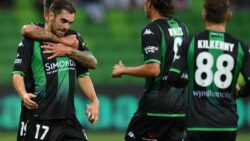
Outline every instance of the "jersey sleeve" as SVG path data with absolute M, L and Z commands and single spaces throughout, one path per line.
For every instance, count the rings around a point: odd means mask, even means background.
M 245 46 L 244 54 L 245 52 L 243 64 L 241 71 L 241 72 L 243 75 L 245 80 L 249 79 L 250 81 L 250 66 L 249 68 L 250 64 L 250 48 L 247 46 Z
M 79 78 L 83 77 L 87 75 L 89 75 L 89 73 L 88 69 L 77 64 L 76 69 L 76 74 L 77 78 Z
M 79 50 L 82 51 L 90 51 L 87 46 L 87 45 L 80 34 L 78 32 L 77 34 L 77 38 L 79 42 Z
M 250 48 L 247 46 L 243 46 L 244 48 L 244 55 L 245 53 L 244 58 L 243 65 L 241 71 L 241 72 L 243 76 L 245 81 L 246 81 L 246 85 L 242 88 L 241 89 L 239 92 L 239 96 L 242 97 L 249 96 L 250 94 L 250 66 L 249 68 L 250 64 Z
M 160 30 L 156 28 L 158 27 L 149 26 L 145 28 L 144 29 L 141 34 L 141 41 L 142 52 L 144 56 L 144 62 L 145 64 L 150 62 L 161 63 L 161 50 L 160 46 L 161 40 L 160 41 L 161 35 Z M 160 37 L 156 37 L 159 36 L 160 34 Z
M 31 59 L 32 51 L 32 47 L 28 40 L 26 39 L 25 39 L 21 41 L 18 46 L 17 51 L 17 52 L 14 64 L 14 68 L 12 74 L 20 74 L 24 76 L 24 75 L 28 73 L 29 68 Z
M 77 38 L 79 42 L 79 48 L 77 48 L 81 51 L 90 51 L 87 46 L 87 45 L 80 34 L 78 32 L 77 34 Z M 89 75 L 89 72 L 87 68 L 80 66 L 82 65 L 77 64 L 77 78 L 80 78 L 86 76 L 84 75 Z

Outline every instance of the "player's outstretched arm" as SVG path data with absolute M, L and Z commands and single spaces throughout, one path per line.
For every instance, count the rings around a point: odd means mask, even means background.
M 127 67 L 121 62 L 123 61 L 119 61 L 119 63 L 114 65 L 112 75 L 112 77 L 117 78 L 122 76 L 123 75 L 127 75 L 139 77 L 155 77 L 159 75 L 160 71 L 160 64 L 156 63 L 150 63 L 144 64 L 140 66 L 134 67 Z
M 29 25 L 24 25 L 21 30 L 21 34 L 26 37 L 33 39 L 34 39 L 50 42 L 56 42 L 56 43 L 60 42 L 59 38 L 55 35 L 49 32 L 46 32 L 44 28 L 34 24 L 27 24 Z
M 61 43 L 67 46 L 70 46 L 74 48 L 78 48 L 79 44 L 79 42 L 75 35 L 70 35 L 63 37 L 58 37 L 52 33 L 51 32 L 47 32 L 44 28 L 34 24 L 27 24 L 29 25 L 24 25 L 21 30 L 21 34 L 25 37 L 29 37 L 28 38 L 40 40 L 48 42 Z
M 37 96 L 31 93 L 27 93 L 25 89 L 25 85 L 24 83 L 23 76 L 19 74 L 13 74 L 12 79 L 13 85 L 17 93 L 18 93 L 22 100 L 25 107 L 29 109 L 36 109 L 38 108 L 38 104 L 32 100 L 35 98 L 37 98 L 35 97 Z
M 92 82 L 90 77 L 87 74 L 86 76 L 79 78 L 78 77 L 78 81 L 80 88 L 90 100 L 91 102 L 88 106 L 87 104 L 86 114 L 88 117 L 90 123 L 92 124 L 96 124 L 97 120 L 98 122 L 99 116 L 99 101 L 96 95 L 96 93 Z
M 79 42 L 75 35 L 70 35 L 63 37 L 59 38 L 53 34 L 49 32 L 46 32 L 45 29 L 39 26 L 32 24 L 31 24 L 23 26 L 21 33 L 23 36 L 34 39 L 36 39 L 44 41 L 57 43 L 61 43 L 60 46 L 62 48 L 51 48 L 51 49 L 47 51 L 54 54 L 48 58 L 51 58 L 49 59 L 59 56 L 65 56 L 67 55 L 76 61 L 82 66 L 91 69 L 95 69 L 97 66 L 97 61 L 96 59 L 91 52 L 87 51 L 80 51 L 75 48 L 78 48 L 79 46 Z M 47 44 L 51 46 L 55 46 L 57 44 L 48 43 Z M 66 47 L 71 47 L 74 48 L 70 51 L 68 50 L 71 50 Z M 70 52 L 65 52 L 65 51 L 69 51 Z

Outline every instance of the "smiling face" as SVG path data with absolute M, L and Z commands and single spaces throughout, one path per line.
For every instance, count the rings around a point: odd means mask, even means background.
M 50 16 L 49 20 L 51 27 L 51 32 L 55 34 L 56 36 L 61 37 L 65 36 L 65 33 L 70 29 L 71 25 L 74 21 L 75 15 L 74 13 L 71 13 L 65 10 L 63 10 L 58 14 L 56 14 L 52 12 L 50 12 Z

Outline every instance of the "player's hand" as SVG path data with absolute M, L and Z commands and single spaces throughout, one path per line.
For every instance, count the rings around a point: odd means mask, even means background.
M 95 123 L 96 125 L 96 123 L 99 119 L 99 102 L 93 102 L 89 105 L 87 105 L 86 114 L 90 123 L 94 125 Z
M 58 43 L 44 42 L 44 45 L 40 46 L 46 50 L 42 51 L 44 52 L 42 53 L 53 54 L 47 58 L 49 59 L 52 59 L 59 56 L 65 56 L 71 53 L 72 49 L 71 47 L 63 45 L 64 44 Z
M 63 45 L 69 46 L 75 49 L 78 49 L 79 45 L 79 42 L 76 36 L 77 35 L 70 35 L 63 37 L 59 38 L 60 43 L 65 44 Z
M 36 98 L 36 95 L 35 95 L 31 93 L 26 93 L 28 94 L 25 94 L 21 97 L 23 102 L 23 104 L 26 108 L 31 110 L 36 109 L 38 108 L 38 104 L 34 101 L 32 100 Z
M 241 97 L 239 95 L 240 88 L 241 89 L 239 85 L 237 84 L 236 83 L 236 88 L 234 89 L 236 89 L 235 93 L 235 97 L 237 98 Z
M 114 65 L 112 75 L 112 77 L 117 78 L 117 77 L 121 77 L 124 69 L 125 67 L 126 66 L 122 63 L 121 59 L 118 64 Z

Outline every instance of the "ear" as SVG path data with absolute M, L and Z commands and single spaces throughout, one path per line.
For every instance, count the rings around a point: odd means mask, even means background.
M 227 19 L 225 20 L 229 21 L 230 21 L 230 20 L 232 16 L 233 15 L 231 11 L 229 11 L 227 15 Z
M 48 18 L 49 14 L 48 12 L 44 12 L 43 15 L 46 22 L 48 22 Z
M 54 19 L 55 15 L 54 12 L 51 11 L 49 12 L 47 18 L 48 16 L 48 20 Z
M 151 8 L 153 6 L 151 2 L 151 0 L 146 0 L 149 8 Z
M 206 21 L 206 13 L 204 9 L 203 10 L 201 14 L 202 20 L 205 21 Z

